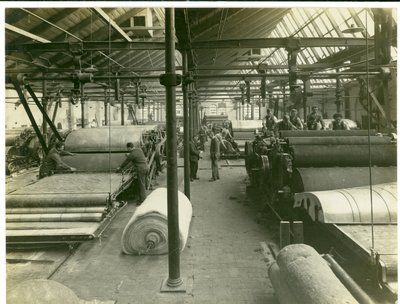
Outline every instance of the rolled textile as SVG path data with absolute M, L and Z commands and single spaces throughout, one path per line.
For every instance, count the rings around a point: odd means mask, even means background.
M 285 137 L 298 137 L 329 136 L 368 136 L 368 130 L 290 130 L 280 131 L 279 132 L 281 138 Z M 373 135 L 376 134 L 376 130 L 370 130 L 369 134 Z
M 284 247 L 279 253 L 277 257 L 277 262 L 281 274 L 291 290 L 296 296 L 298 303 L 316 304 L 324 303 L 328 304 L 347 303 L 358 303 L 351 294 L 334 274 L 324 259 L 310 246 L 303 244 L 295 244 Z
M 369 150 L 368 145 L 299 145 L 291 146 L 293 153 L 295 167 L 365 167 L 369 165 Z M 396 145 L 370 145 L 371 155 L 371 166 L 395 166 L 397 162 L 397 152 Z
M 128 254 L 146 254 L 151 255 L 164 254 L 168 253 L 168 224 L 167 201 L 167 188 L 158 188 L 151 193 L 142 204 L 138 207 L 130 220 L 124 229 L 121 240 L 123 253 Z M 181 252 L 186 244 L 188 236 L 190 223 L 192 215 L 192 206 L 188 198 L 182 193 L 178 191 L 179 219 L 180 245 Z
M 61 221 L 70 222 L 74 221 L 87 222 L 100 222 L 103 217 L 103 213 L 62 213 L 54 214 L 46 213 L 44 214 L 6 214 L 6 222 L 63 222 Z
M 105 207 L 50 207 L 46 208 L 6 208 L 6 214 L 32 214 L 53 213 L 103 213 L 108 209 Z
M 369 140 L 367 136 L 321 136 L 319 137 L 287 137 L 286 139 L 289 145 L 368 145 Z M 372 145 L 381 144 L 391 144 L 391 138 L 387 136 L 370 136 L 370 142 Z
M 320 191 L 362 186 L 369 185 L 369 167 L 329 167 L 327 168 L 298 168 L 293 171 L 291 183 L 291 188 L 292 192 L 297 193 L 308 191 Z M 372 179 L 372 184 L 379 184 L 393 182 L 397 181 L 397 167 L 392 166 L 392 167 L 371 167 Z
M 285 279 L 281 275 L 279 267 L 275 261 L 274 263 L 272 263 L 268 270 L 268 274 L 273 287 L 280 304 L 296 304 L 298 303 L 295 296 L 295 293 L 293 294 L 290 289 Z

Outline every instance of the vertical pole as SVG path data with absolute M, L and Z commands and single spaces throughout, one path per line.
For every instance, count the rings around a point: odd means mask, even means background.
M 251 103 L 251 120 L 254 120 L 254 99 Z
M 174 8 L 165 8 L 165 75 L 166 81 L 163 83 L 166 87 L 166 116 L 167 138 L 167 191 L 168 213 L 168 246 L 169 252 L 168 256 L 169 268 L 169 276 L 166 284 L 170 287 L 178 287 L 183 283 L 180 277 L 180 249 L 179 226 L 178 199 L 177 167 L 176 126 L 176 88 L 175 52 L 175 19 Z
M 190 133 L 189 135 L 190 130 L 189 123 L 190 125 L 189 116 L 189 111 L 188 88 L 188 84 L 185 80 L 182 85 L 183 97 L 183 109 L 184 131 L 184 191 L 186 196 L 190 199 L 190 153 L 189 149 Z M 188 61 L 187 52 L 185 49 L 182 53 L 183 74 L 185 78 L 188 76 Z
M 336 102 L 336 112 L 339 113 L 341 112 L 341 99 L 340 84 L 340 80 L 338 75 L 336 78 L 336 88 L 335 92 Z M 336 72 L 339 73 L 339 69 L 336 69 Z
M 193 137 L 193 125 L 194 121 L 193 112 L 193 93 L 189 94 L 189 105 L 188 103 L 189 111 L 189 134 L 191 140 Z M 191 84 L 190 87 L 192 92 L 193 92 L 192 89 L 193 89 Z
M 122 94 L 120 95 L 121 107 L 121 125 L 125 125 L 125 116 L 124 101 L 124 94 Z
M 307 114 L 307 99 L 310 88 L 310 82 L 309 78 L 304 78 L 303 81 L 304 86 L 303 89 L 303 117 L 305 122 L 306 122 Z
M 85 115 L 85 111 L 84 104 L 85 106 L 84 95 L 84 87 L 82 83 L 81 88 L 81 99 L 80 97 L 81 101 L 81 127 L 84 128 L 85 128 L 85 122 L 84 124 Z
M 104 112 L 105 122 L 105 126 L 108 126 L 108 108 L 107 93 L 107 89 L 105 89 L 104 92 Z
M 47 113 L 47 104 L 48 106 L 47 97 L 47 84 L 46 80 L 43 80 L 42 87 L 42 92 L 43 90 L 42 97 L 42 105 L 45 113 Z M 46 121 L 45 114 L 43 114 L 42 121 L 42 133 L 46 143 L 47 145 L 47 123 Z M 45 75 L 43 72 L 43 76 L 45 76 Z

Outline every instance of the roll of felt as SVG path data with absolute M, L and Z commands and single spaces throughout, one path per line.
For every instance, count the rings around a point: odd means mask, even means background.
M 292 292 L 287 284 L 286 279 L 285 281 L 281 274 L 279 267 L 276 262 L 272 263 L 268 270 L 268 273 L 270 280 L 275 292 L 280 304 L 296 304 L 298 303 L 295 296 Z
M 291 130 L 287 131 L 281 131 L 279 132 L 280 136 L 285 138 L 288 137 L 311 137 L 334 136 L 368 136 L 368 130 Z M 374 135 L 376 134 L 376 130 L 370 130 L 370 135 Z
M 329 304 L 346 303 L 358 303 L 350 293 L 334 274 L 324 259 L 310 246 L 303 244 L 295 244 L 284 247 L 279 253 L 277 257 L 277 262 L 282 276 L 287 283 L 290 289 L 295 296 L 298 303 L 306 303 L 310 304 L 323 303 Z
M 127 151 L 126 144 L 129 142 L 139 142 L 144 131 L 153 129 L 157 126 L 149 125 L 144 126 L 114 126 L 110 127 L 88 128 L 79 129 L 72 132 L 67 136 L 65 143 L 65 150 L 73 152 L 108 152 L 106 151 L 120 152 Z
M 102 213 L 106 211 L 106 207 L 51 207 L 47 208 L 6 208 L 6 214 L 29 214 L 60 213 Z
M 286 138 L 289 145 L 368 145 L 368 136 L 331 136 L 327 137 L 290 137 Z M 385 137 L 381 136 L 370 136 L 370 142 L 372 145 L 385 144 L 391 144 L 391 138 L 386 136 Z
M 64 213 L 52 214 L 47 213 L 43 214 L 6 214 L 6 222 L 53 222 L 62 221 L 69 222 L 73 221 L 88 222 L 97 222 L 101 221 L 103 217 L 103 213 Z
M 75 168 L 80 171 L 93 172 L 104 172 L 113 171 L 121 165 L 126 158 L 126 152 L 116 153 L 109 153 L 105 152 L 99 153 L 78 153 L 74 157 L 68 156 L 61 157 L 63 161 L 70 166 Z
M 137 209 L 123 231 L 122 238 L 122 251 L 126 254 L 147 254 L 151 255 L 164 254 L 168 253 L 168 225 L 167 202 L 167 188 L 158 188 L 151 193 L 142 204 Z M 178 191 L 179 219 L 180 250 L 183 250 L 187 241 L 192 213 L 192 206 L 188 198 L 182 193 Z
M 368 145 L 332 145 L 328 146 L 320 145 L 296 145 L 291 147 L 294 159 L 293 163 L 296 168 L 307 167 L 365 167 L 369 165 L 369 150 Z M 397 161 L 397 152 L 396 145 L 370 145 L 371 153 L 371 166 L 395 166 Z
M 324 223 L 351 224 L 360 223 L 371 223 L 371 197 L 373 204 L 373 213 L 374 223 L 379 224 L 397 224 L 397 182 L 376 185 L 369 186 L 340 189 L 325 191 L 320 191 L 306 192 L 295 194 L 294 208 L 304 208 L 312 220 Z
M 370 180 L 369 177 L 369 167 L 331 167 L 329 168 L 298 168 L 294 170 L 292 174 L 291 187 L 292 192 L 296 193 L 314 191 L 320 191 L 362 186 L 369 185 Z M 379 184 L 393 182 L 397 181 L 397 167 L 371 167 L 372 179 L 372 184 Z
M 42 194 L 14 194 L 6 195 L 6 207 L 8 208 L 29 207 L 60 207 L 71 206 L 75 207 L 90 206 L 105 206 L 107 202 L 107 195 L 103 193 L 80 193 L 76 194 L 70 193 L 65 194 L 59 193 L 46 194 L 40 193 Z

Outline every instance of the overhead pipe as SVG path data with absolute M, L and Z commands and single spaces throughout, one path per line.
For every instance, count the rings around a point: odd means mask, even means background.
M 176 139 L 176 86 L 180 84 L 180 77 L 176 74 L 175 63 L 175 16 L 173 8 L 165 8 L 165 61 L 166 65 L 165 74 L 160 76 L 160 83 L 166 87 L 166 110 L 167 148 L 167 194 L 168 216 L 168 253 L 169 276 L 165 283 L 170 288 L 176 288 L 182 285 L 183 282 L 180 276 L 180 242 L 179 221 L 178 198 L 177 156 Z

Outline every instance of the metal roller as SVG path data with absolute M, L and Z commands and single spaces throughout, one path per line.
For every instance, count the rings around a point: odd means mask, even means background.
M 46 194 L 40 193 L 42 194 L 32 194 L 28 195 L 24 194 L 16 194 L 6 195 L 6 208 L 31 207 L 54 207 L 63 206 L 61 207 L 70 206 L 76 207 L 89 206 L 105 206 L 107 202 L 107 197 L 108 197 L 106 193 L 83 193 L 75 194 L 71 193 L 61 194 L 63 193 Z
M 312 220 L 317 222 L 341 224 L 356 223 L 371 223 L 370 186 L 363 187 L 350 188 L 325 191 L 321 191 L 307 192 L 295 194 L 295 199 L 294 208 L 301 208 L 305 209 Z M 372 186 L 372 198 L 374 223 L 379 224 L 397 224 L 397 183 L 389 183 Z
M 51 207 L 47 208 L 6 208 L 6 214 L 30 214 L 59 213 L 102 213 L 106 211 L 106 207 Z
M 116 168 L 120 166 L 122 162 L 126 159 L 126 153 L 108 153 L 105 152 L 101 153 L 92 153 L 78 154 L 72 157 L 68 156 L 61 157 L 63 161 L 70 166 L 75 168 L 80 171 L 93 172 L 102 172 L 115 171 Z
M 292 130 L 290 131 L 280 131 L 279 133 L 281 138 L 292 137 L 313 137 L 336 136 L 368 136 L 368 130 Z M 372 135 L 376 134 L 376 130 L 370 130 L 370 134 Z
M 103 217 L 103 213 L 63 213 L 51 214 L 45 213 L 47 214 L 6 214 L 6 222 L 64 222 L 62 221 L 69 222 L 73 221 L 88 222 L 100 222 Z
M 129 142 L 137 142 L 141 140 L 141 136 L 144 131 L 153 129 L 157 126 L 148 125 L 144 126 L 118 126 L 94 128 L 86 129 L 86 128 L 75 130 L 68 135 L 65 144 L 65 150 L 72 152 L 104 152 L 111 151 L 116 152 L 127 151 L 126 144 Z
M 333 136 L 329 137 L 287 137 L 286 140 L 289 145 L 368 145 L 368 136 Z M 391 144 L 391 137 L 371 136 L 370 138 L 370 142 L 372 145 L 385 144 Z
M 336 145 L 332 146 L 314 145 L 297 145 L 291 147 L 294 159 L 294 166 L 298 168 L 301 167 L 364 167 L 369 165 L 369 150 L 368 145 Z M 397 151 L 395 145 L 371 145 L 371 166 L 396 166 Z
M 94 229 L 98 228 L 98 222 L 6 222 L 6 230 L 28 230 L 33 229 L 31 230 L 48 229 L 66 229 L 83 228 Z
M 296 193 L 314 191 L 318 191 L 364 186 L 369 184 L 369 167 L 332 167 L 330 168 L 298 168 L 294 170 L 292 174 L 291 185 L 292 192 Z M 372 175 L 372 184 L 379 184 L 393 182 L 397 181 L 397 167 L 371 167 Z

